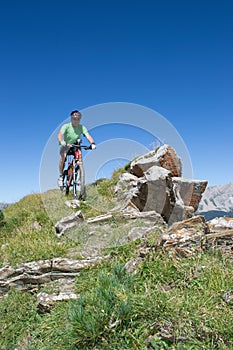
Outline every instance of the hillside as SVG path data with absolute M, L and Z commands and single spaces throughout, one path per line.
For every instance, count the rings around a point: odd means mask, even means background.
M 41 194 L 30 195 L 4 209 L 0 230 L 0 350 L 62 350 L 183 349 L 233 349 L 232 295 L 233 275 L 232 267 L 233 233 L 231 220 L 226 220 L 221 223 L 207 223 L 202 216 L 192 216 L 193 208 L 184 206 L 180 196 L 185 198 L 186 192 L 179 189 L 192 189 L 194 182 L 175 178 L 170 190 L 172 202 L 155 196 L 162 189 L 166 197 L 167 182 L 163 180 L 172 170 L 179 171 L 179 163 L 170 163 L 166 157 L 166 171 L 153 167 L 154 172 L 148 171 L 150 184 L 159 183 L 163 186 L 150 186 L 145 192 L 146 180 L 126 172 L 126 167 L 115 171 L 111 179 L 102 179 L 87 187 L 87 199 L 74 207 L 70 206 L 72 198 L 63 196 L 57 189 Z M 160 213 L 150 209 L 155 197 L 167 208 L 177 210 L 175 217 L 186 218 L 169 225 L 169 212 L 162 209 Z M 203 183 L 196 181 L 199 186 L 197 192 L 191 192 L 192 203 L 195 207 L 203 190 Z M 142 205 L 149 210 L 139 210 L 136 204 Z M 144 160 L 138 159 L 143 167 L 147 166 Z M 134 163 L 135 170 L 139 170 L 138 162 Z M 135 192 L 136 186 L 144 191 Z M 145 206 L 145 194 L 149 196 Z M 157 155 L 153 153 L 154 160 Z
M 6 224 L 1 230 L 1 266 L 21 266 L 25 263 L 43 259 L 54 259 L 59 257 L 77 259 L 85 247 L 86 240 L 91 238 L 90 251 L 102 238 L 111 235 L 111 243 L 109 248 L 102 250 L 104 259 L 96 265 L 88 267 L 78 274 L 75 280 L 75 291 L 80 298 L 55 304 L 49 312 L 38 313 L 36 301 L 38 293 L 57 291 L 55 281 L 46 286 L 34 287 L 27 292 L 17 288 L 10 291 L 0 300 L 0 350 L 12 349 L 29 350 L 42 349 L 46 350 L 99 349 L 113 350 L 130 349 L 216 349 L 232 349 L 233 329 L 230 305 L 222 300 L 222 295 L 231 289 L 233 281 L 232 266 L 231 261 L 219 254 L 209 251 L 183 257 L 170 256 L 157 245 L 157 240 L 165 228 L 161 223 L 154 223 L 150 234 L 139 236 L 135 241 L 121 240 L 138 227 L 145 230 L 148 220 L 133 219 L 130 224 L 125 218 L 114 216 L 107 223 L 99 222 L 92 234 L 87 237 L 86 225 L 82 225 L 76 230 L 71 230 L 59 238 L 55 234 L 54 225 L 46 213 L 40 194 L 28 196 L 4 210 Z M 96 186 L 89 186 L 87 202 L 81 204 L 81 209 L 89 219 L 97 214 L 92 206 L 93 202 L 101 204 L 102 214 L 109 213 L 109 209 L 116 204 L 113 188 L 115 180 L 103 180 Z M 54 202 L 57 192 L 53 191 L 46 194 Z M 96 231 L 99 235 L 97 240 L 93 240 Z

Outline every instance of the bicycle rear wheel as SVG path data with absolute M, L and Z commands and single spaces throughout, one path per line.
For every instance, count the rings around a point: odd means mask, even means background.
M 84 170 L 83 163 L 80 162 L 79 164 L 74 167 L 73 178 L 73 191 L 74 199 L 85 200 L 86 198 L 85 179 L 85 175 Z

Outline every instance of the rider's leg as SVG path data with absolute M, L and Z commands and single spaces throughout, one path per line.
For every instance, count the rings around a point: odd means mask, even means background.
M 65 164 L 66 156 L 69 149 L 69 147 L 65 146 L 61 146 L 60 151 L 59 166 L 59 175 L 62 176 L 63 176 L 63 172 Z
M 59 175 L 62 176 L 63 176 L 63 172 L 65 163 L 66 154 L 64 153 L 60 153 L 59 166 Z
M 63 173 L 66 157 L 67 151 L 67 147 L 61 146 L 60 152 L 59 165 L 59 174 L 58 185 L 60 188 L 63 187 Z

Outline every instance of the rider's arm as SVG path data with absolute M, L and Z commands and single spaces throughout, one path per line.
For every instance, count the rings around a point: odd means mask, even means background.
M 94 140 L 90 134 L 88 133 L 86 133 L 85 136 L 88 140 L 90 143 L 91 144 L 95 144 Z
M 64 132 L 60 131 L 58 135 L 58 141 L 60 145 L 63 138 Z
M 63 124 L 63 125 L 60 130 L 58 136 L 58 140 L 60 145 L 63 141 L 63 135 L 67 132 L 67 128 L 69 124 Z M 65 141 L 64 142 L 65 144 Z
M 96 146 L 94 140 L 90 134 L 88 133 L 86 133 L 85 136 L 88 140 L 90 142 L 91 146 L 90 146 L 92 150 L 96 149 Z

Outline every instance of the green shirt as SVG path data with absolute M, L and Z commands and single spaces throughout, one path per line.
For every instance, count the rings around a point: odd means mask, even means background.
M 86 135 L 88 132 L 85 126 L 79 124 L 75 127 L 71 124 L 73 123 L 67 123 L 62 126 L 60 130 L 63 134 L 64 132 L 64 140 L 67 144 L 71 144 L 75 142 L 81 135 Z

